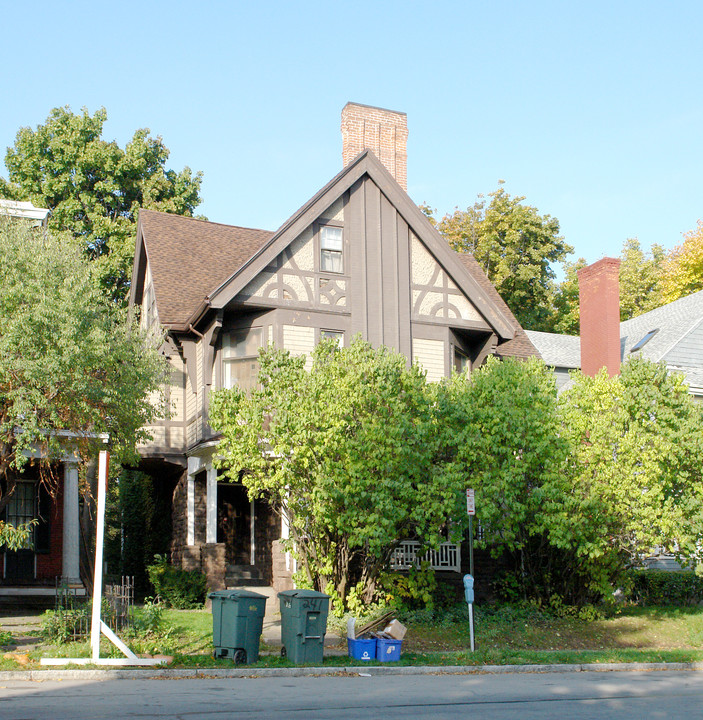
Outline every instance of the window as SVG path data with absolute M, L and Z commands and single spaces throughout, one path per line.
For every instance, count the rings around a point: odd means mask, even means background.
M 263 342 L 262 328 L 250 328 L 252 329 L 235 331 L 223 336 L 223 383 L 225 388 L 238 387 L 243 390 L 252 390 L 256 385 L 259 366 L 258 352 Z
M 26 482 L 18 481 L 8 503 L 6 510 L 6 522 L 11 525 L 15 526 L 24 524 L 33 520 L 36 516 L 36 486 L 34 482 Z M 32 529 L 30 536 L 23 546 L 23 549 L 34 549 L 34 529 Z
M 324 272 L 343 273 L 343 237 L 342 228 L 331 226 L 321 226 L 319 231 L 320 243 L 320 270 Z
M 337 344 L 340 349 L 344 344 L 344 334 L 342 331 L 330 330 L 320 330 L 320 340 L 331 339 L 335 340 Z
M 468 369 L 470 369 L 469 359 L 466 354 L 455 348 L 454 351 L 454 369 L 458 374 L 464 373 Z

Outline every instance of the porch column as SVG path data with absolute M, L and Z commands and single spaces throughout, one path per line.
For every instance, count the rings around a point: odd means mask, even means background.
M 217 543 L 217 470 L 211 463 L 206 470 L 206 544 Z
M 186 528 L 186 541 L 188 546 L 193 546 L 195 543 L 195 474 L 199 465 L 198 459 L 190 457 L 188 459 L 187 488 Z
M 64 462 L 63 500 L 63 535 L 62 558 L 62 580 L 69 582 L 80 582 L 79 549 L 80 537 L 79 520 L 78 465 L 74 462 Z

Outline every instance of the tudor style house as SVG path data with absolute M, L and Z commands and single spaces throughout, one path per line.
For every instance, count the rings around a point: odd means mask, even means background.
M 524 357 L 536 355 L 534 347 L 472 256 L 455 253 L 406 194 L 406 115 L 351 103 L 342 112 L 344 169 L 274 232 L 220 224 L 145 210 L 140 211 L 130 303 L 141 308 L 141 322 L 166 329 L 165 351 L 173 368 L 167 392 L 171 410 L 169 417 L 150 429 L 154 439 L 141 449 L 143 469 L 172 490 L 172 561 L 188 568 L 200 567 L 207 573 L 210 587 L 222 587 L 246 576 L 282 589 L 290 580 L 290 566 L 277 543 L 287 532 L 263 501 L 249 502 L 244 487 L 219 481 L 213 462 L 219 440 L 208 424 L 209 391 L 234 385 L 250 389 L 256 382 L 258 348 L 272 344 L 308 356 L 321 337 L 335 337 L 343 345 L 357 334 L 376 346 L 393 347 L 424 368 L 430 381 L 481 365 L 489 354 Z

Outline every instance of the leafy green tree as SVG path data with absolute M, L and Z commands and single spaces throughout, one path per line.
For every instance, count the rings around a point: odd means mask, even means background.
M 555 591 L 564 594 L 573 576 L 563 572 L 563 553 L 550 542 L 549 503 L 556 500 L 557 491 L 561 489 L 568 448 L 561 436 L 557 411 L 556 387 L 551 372 L 536 358 L 527 362 L 508 359 L 502 362 L 490 357 L 484 366 L 468 375 L 457 375 L 440 390 L 441 401 L 450 406 L 444 415 L 452 418 L 453 453 L 444 467 L 444 473 L 456 482 L 469 478 L 476 494 L 477 517 L 484 529 L 485 544 L 496 555 L 504 554 L 511 560 L 513 589 L 522 596 L 549 598 Z
M 143 207 L 189 216 L 200 202 L 201 173 L 192 174 L 188 166 L 179 172 L 166 169 L 169 152 L 160 137 L 153 138 L 147 129 L 138 129 L 123 151 L 115 142 L 102 139 L 103 126 L 108 117 L 104 107 L 91 116 L 85 108 L 80 115 L 72 113 L 69 107 L 53 109 L 45 123 L 33 130 L 27 126 L 19 130 L 13 147 L 8 148 L 5 160 L 10 182 L 0 179 L 0 196 L 30 200 L 37 206 L 49 208 L 52 212 L 49 223 L 51 229 L 68 231 L 78 238 L 89 258 L 96 260 L 98 278 L 105 291 L 116 299 L 123 301 L 131 275 L 134 252 L 135 225 L 139 208 Z
M 655 546 L 663 546 L 689 557 L 695 553 L 703 532 L 703 412 L 688 393 L 680 375 L 668 373 L 664 364 L 655 364 L 641 358 L 631 358 L 622 367 L 620 376 L 608 378 L 604 371 L 593 378 L 577 374 L 573 387 L 560 395 L 560 412 L 563 424 L 563 435 L 570 445 L 569 491 L 553 509 L 553 525 L 562 536 L 572 538 L 577 528 L 577 555 L 582 567 L 587 567 L 594 586 L 602 590 L 629 564 L 635 564 Z
M 564 262 L 565 278 L 558 284 L 553 297 L 553 311 L 549 331 L 571 335 L 579 335 L 580 329 L 579 289 L 577 272 L 588 264 L 584 258 L 580 258 L 574 262 Z
M 147 337 L 127 319 L 126 311 L 117 307 L 104 296 L 92 277 L 93 268 L 69 234 L 61 237 L 31 229 L 26 223 L 0 216 L 0 476 L 6 483 L 6 492 L 0 499 L 0 509 L 6 505 L 28 454 L 38 447 L 42 452 L 42 480 L 52 489 L 51 461 L 65 454 L 67 442 L 80 455 L 94 457 L 96 441 L 91 436 L 97 433 L 110 433 L 113 457 L 117 462 L 137 460 L 135 445 L 147 436 L 144 429 L 163 409 L 158 399 L 165 367 L 157 348 L 161 338 Z
M 489 194 L 490 202 L 482 197 L 472 206 L 463 211 L 457 209 L 453 214 L 447 215 L 436 225 L 455 250 L 472 253 L 524 328 L 535 330 L 550 330 L 552 326 L 550 318 L 555 275 L 552 264 L 563 260 L 573 250 L 559 234 L 559 220 L 548 215 L 540 215 L 536 208 L 523 203 L 524 197 L 512 196 L 501 187 Z
M 252 497 L 265 497 L 276 512 L 289 521 L 293 551 L 301 564 L 304 580 L 319 590 L 331 591 L 341 603 L 370 602 L 377 596 L 379 580 L 400 538 L 417 537 L 428 547 L 441 543 L 441 532 L 451 515 L 458 516 L 463 483 L 439 482 L 434 466 L 445 425 L 437 421 L 435 405 L 422 372 L 416 365 L 409 368 L 405 357 L 385 348 L 375 350 L 357 338 L 348 348 L 339 348 L 331 341 L 320 342 L 313 354 L 311 371 L 306 371 L 304 357 L 292 357 L 284 350 L 265 349 L 260 354 L 259 387 L 248 396 L 236 389 L 213 392 L 211 407 L 212 426 L 224 435 L 218 450 L 230 480 L 241 480 Z
M 663 291 L 666 302 L 671 302 L 681 297 L 703 290 L 703 221 L 699 221 L 696 229 L 684 234 L 684 241 L 682 245 L 678 246 L 671 252 L 667 262 L 665 276 L 663 282 Z
M 621 320 L 626 320 L 661 306 L 664 302 L 662 290 L 662 284 L 666 254 L 665 249 L 661 245 L 653 244 L 649 253 L 645 253 L 641 248 L 639 241 L 635 238 L 629 238 L 624 243 L 620 257 L 621 261 L 619 276 L 620 286 L 620 310 Z

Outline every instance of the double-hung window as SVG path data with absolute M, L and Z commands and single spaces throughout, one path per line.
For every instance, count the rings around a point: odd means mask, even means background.
M 258 353 L 263 341 L 262 328 L 252 328 L 250 329 L 233 331 L 223 336 L 223 383 L 225 388 L 237 387 L 245 391 L 251 390 L 256 386 L 259 366 Z
M 343 232 L 341 227 L 322 225 L 319 230 L 320 246 L 320 270 L 323 272 L 344 273 L 343 252 Z

